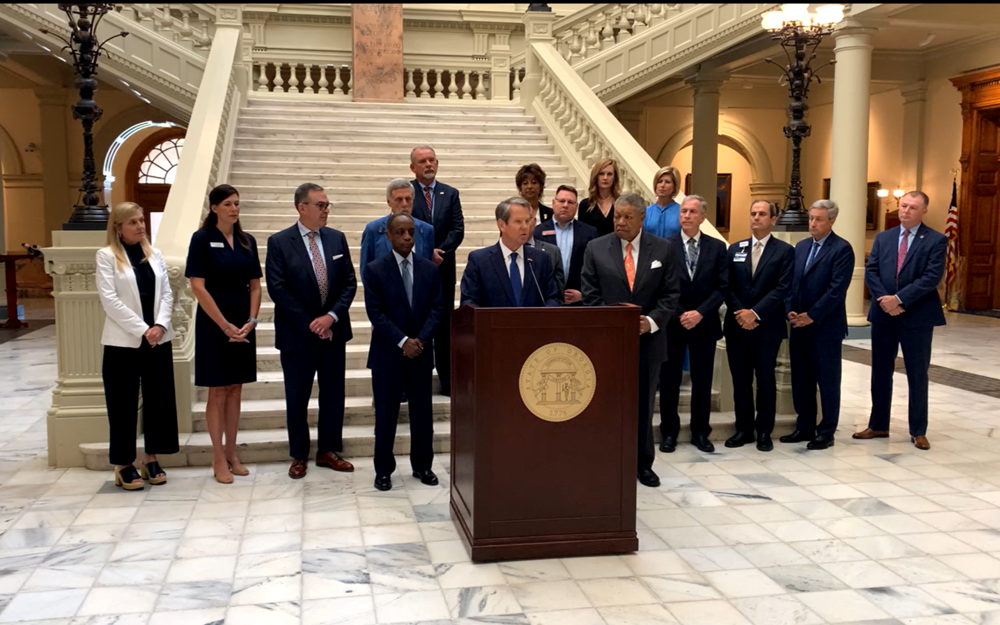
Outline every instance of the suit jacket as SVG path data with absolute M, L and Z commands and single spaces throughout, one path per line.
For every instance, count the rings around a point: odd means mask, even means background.
M 106 314 L 101 340 L 102 345 L 139 348 L 145 340 L 142 336 L 150 327 L 145 323 L 134 269 L 130 264 L 123 268 L 118 267 L 116 259 L 110 247 L 104 247 L 97 251 L 95 279 L 99 299 Z M 156 280 L 153 302 L 155 323 L 164 327 L 164 334 L 158 345 L 171 340 L 175 337 L 171 322 L 173 309 L 173 295 L 169 282 L 166 263 L 160 251 L 154 248 L 153 255 L 148 259 Z
M 582 273 L 582 294 L 584 306 L 612 305 L 627 303 L 640 306 L 642 314 L 654 320 L 659 330 L 654 333 L 646 333 L 640 336 L 640 356 L 652 364 L 662 363 L 667 357 L 666 326 L 673 316 L 679 300 L 678 271 L 670 242 L 643 231 L 640 235 L 638 260 L 633 288 L 629 288 L 624 262 L 624 257 L 620 239 L 613 233 L 594 239 L 586 248 Z
M 729 277 L 729 287 L 726 298 L 727 310 L 724 325 L 725 335 L 745 336 L 739 333 L 753 333 L 759 338 L 775 340 L 787 338 L 787 322 L 785 301 L 789 297 L 794 269 L 794 250 L 792 246 L 776 238 L 772 235 L 763 250 L 756 273 L 752 273 L 752 254 L 753 238 L 733 243 L 728 249 Z M 735 310 L 751 309 L 760 317 L 759 326 L 752 330 L 743 330 L 735 318 Z M 735 260 L 738 254 L 745 254 L 740 261 Z
M 497 244 L 471 252 L 461 282 L 461 305 L 468 304 L 483 307 L 523 307 L 560 306 L 552 265 L 547 254 L 541 250 L 527 246 L 523 246 L 524 262 L 524 276 L 520 303 L 514 301 L 509 271 L 498 242 Z
M 699 239 L 699 253 L 694 275 L 690 276 L 688 271 L 683 239 L 680 233 L 667 239 L 671 245 L 673 256 L 678 269 L 680 295 L 679 304 L 670 323 L 683 330 L 679 322 L 680 315 L 689 311 L 698 311 L 704 319 L 688 332 L 693 336 L 698 336 L 717 340 L 722 337 L 722 324 L 720 319 L 719 310 L 724 301 L 728 286 L 729 268 L 725 242 L 702 233 Z
M 366 312 L 373 326 L 367 366 L 371 370 L 390 371 L 400 371 L 408 365 L 423 367 L 429 370 L 433 367 L 433 351 L 430 344 L 437 326 L 444 312 L 440 275 L 435 264 L 430 260 L 411 254 L 413 277 L 412 293 L 413 301 L 412 306 L 407 300 L 400 270 L 395 254 L 391 252 L 365 265 L 362 271 Z M 418 338 L 426 345 L 424 351 L 412 360 L 404 356 L 399 344 L 405 338 Z
M 842 340 L 847 336 L 846 296 L 852 277 L 855 259 L 854 253 L 849 243 L 832 231 L 819 250 L 811 265 L 806 270 L 806 264 L 814 242 L 811 237 L 798 242 L 795 248 L 794 272 L 790 295 L 785 312 L 807 313 L 814 323 L 793 330 L 815 340 Z
M 581 276 L 584 253 L 588 243 L 598 237 L 597 229 L 574 218 L 572 222 L 573 229 L 573 244 L 571 254 L 570 266 L 566 269 L 566 289 L 581 290 Z M 548 219 L 535 228 L 534 239 L 557 245 L 557 241 L 555 233 L 555 227 L 553 219 Z
M 275 345 L 278 350 L 297 350 L 318 347 L 320 338 L 309 329 L 309 324 L 315 319 L 332 311 L 338 319 L 331 327 L 334 342 L 345 342 L 353 338 L 349 310 L 356 294 L 357 282 L 346 238 L 342 232 L 325 226 L 319 230 L 325 258 L 328 278 L 328 295 L 326 301 L 321 301 L 319 289 L 313 266 L 297 223 L 291 227 L 268 237 L 265 270 L 268 294 L 274 303 Z
M 539 203 L 539 207 L 538 212 L 540 223 L 549 220 L 553 219 L 553 209 L 549 206 Z
M 412 216 L 433 226 L 435 247 L 444 250 L 444 259 L 441 266 L 442 271 L 451 271 L 450 275 L 455 276 L 455 253 L 464 239 L 464 219 L 458 190 L 437 180 L 434 189 L 433 219 L 431 219 L 422 188 L 418 180 L 414 179 L 411 183 L 414 189 L 414 200 Z
M 898 323 L 908 328 L 941 326 L 946 324 L 937 287 L 944 274 L 948 238 L 922 223 L 916 234 L 912 239 L 898 277 L 898 287 L 896 277 L 896 266 L 901 226 L 879 233 L 876 237 L 865 268 L 865 282 L 872 296 L 872 304 L 869 311 L 868 320 L 873 323 Z M 896 317 L 890 316 L 881 309 L 876 299 L 886 295 L 897 295 L 905 311 Z
M 542 241 L 538 239 L 534 239 L 532 243 L 535 248 L 546 252 L 553 267 L 555 284 L 556 282 L 557 293 L 560 303 L 562 302 L 566 286 L 566 282 L 561 253 L 558 246 Z
M 386 235 L 386 227 L 389 215 L 386 215 L 367 224 L 362 234 L 359 264 L 363 283 L 365 275 L 363 269 L 369 263 L 388 254 L 392 251 L 392 246 Z M 434 235 L 434 227 L 418 219 L 414 219 L 415 225 L 415 238 L 413 254 L 432 261 L 435 246 Z

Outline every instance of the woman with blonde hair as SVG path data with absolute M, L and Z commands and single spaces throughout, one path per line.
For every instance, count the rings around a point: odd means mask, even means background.
M 681 231 L 680 220 L 680 205 L 674 199 L 679 189 L 680 172 L 672 166 L 666 166 L 659 169 L 654 176 L 653 184 L 656 200 L 646 208 L 646 215 L 643 222 L 643 230 L 649 233 L 662 238 L 668 238 L 677 234 Z
M 144 210 L 136 203 L 126 202 L 118 205 L 110 212 L 107 233 L 107 246 L 97 251 L 96 288 L 106 316 L 101 342 L 104 347 L 102 374 L 110 429 L 109 460 L 114 467 L 116 485 L 128 490 L 143 490 L 145 478 L 152 485 L 165 483 L 167 478 L 157 459 L 157 455 L 177 453 L 179 449 L 171 340 L 174 335 L 171 325 L 173 298 L 164 258 L 160 252 L 152 247 L 146 237 Z M 143 431 L 146 459 L 136 467 L 136 437 L 140 387 L 143 400 Z
M 614 232 L 614 203 L 621 193 L 621 187 L 619 169 L 614 160 L 606 158 L 596 162 L 591 171 L 589 187 L 589 196 L 581 201 L 579 205 L 579 220 L 596 228 L 600 237 Z

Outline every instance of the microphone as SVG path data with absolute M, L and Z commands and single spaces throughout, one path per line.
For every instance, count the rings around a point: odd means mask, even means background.
M 532 259 L 525 256 L 525 260 L 527 261 L 527 265 L 532 276 L 541 300 L 543 307 L 545 304 L 546 300 L 542 292 L 536 275 L 535 275 L 533 270 Z

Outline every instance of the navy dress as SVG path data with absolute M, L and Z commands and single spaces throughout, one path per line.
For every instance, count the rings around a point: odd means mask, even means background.
M 595 206 L 593 210 L 589 210 L 590 206 L 588 197 L 579 202 L 578 211 L 578 219 L 582 222 L 595 228 L 598 232 L 598 236 L 603 236 L 614 232 L 614 207 L 611 208 L 606 216 L 602 212 L 599 206 Z
M 227 321 L 241 329 L 250 317 L 250 302 L 249 281 L 263 277 L 255 238 L 248 234 L 251 249 L 244 248 L 236 237 L 232 248 L 220 230 L 214 226 L 195 231 L 190 242 L 185 275 L 189 278 L 204 278 L 206 288 Z M 248 343 L 230 342 L 221 329 L 202 308 L 198 307 L 195 326 L 195 386 L 216 387 L 255 382 L 257 371 L 255 329 L 247 335 Z

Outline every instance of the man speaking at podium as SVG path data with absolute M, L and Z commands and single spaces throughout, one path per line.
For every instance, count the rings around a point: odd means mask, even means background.
M 530 204 L 525 200 L 515 197 L 499 203 L 495 213 L 501 236 L 497 244 L 471 252 L 461 282 L 461 304 L 483 307 L 525 307 L 558 306 L 559 301 L 553 266 L 546 252 L 539 249 L 525 246 L 530 230 L 534 225 L 531 215 Z
M 647 203 L 637 194 L 625 193 L 614 202 L 614 232 L 591 241 L 586 248 L 581 279 L 583 303 L 587 306 L 601 306 L 623 304 L 642 308 L 639 320 L 640 346 L 638 409 L 638 459 L 637 474 L 639 482 L 648 487 L 658 487 L 661 481 L 651 468 L 655 457 L 652 423 L 654 399 L 661 366 L 667 356 L 666 328 L 679 302 L 679 281 L 669 241 L 641 231 Z

